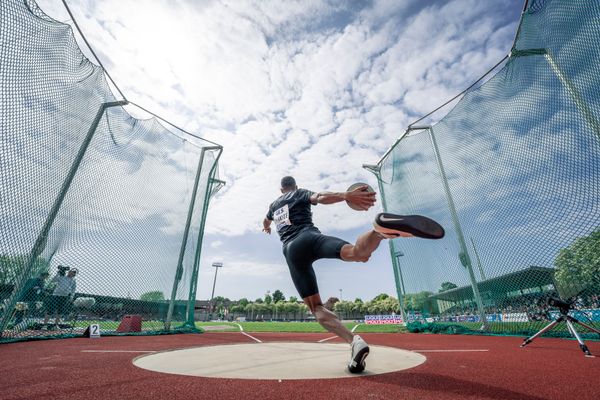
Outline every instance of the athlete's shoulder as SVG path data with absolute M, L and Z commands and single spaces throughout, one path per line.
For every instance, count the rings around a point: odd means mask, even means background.
M 297 188 L 297 193 L 301 195 L 307 195 L 305 194 L 311 195 L 315 193 L 314 191 L 308 189 L 300 188 L 298 190 Z

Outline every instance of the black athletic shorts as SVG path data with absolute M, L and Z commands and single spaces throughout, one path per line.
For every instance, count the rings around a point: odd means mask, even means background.
M 283 253 L 285 257 L 295 286 L 299 294 L 303 298 L 319 293 L 315 272 L 312 265 L 314 261 L 324 258 L 341 258 L 340 254 L 342 247 L 349 243 L 338 238 L 321 234 L 318 230 L 309 229 L 302 232 L 296 237 L 283 246 Z

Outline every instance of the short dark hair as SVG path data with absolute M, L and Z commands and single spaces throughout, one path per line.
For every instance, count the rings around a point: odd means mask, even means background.
M 281 188 L 284 189 L 290 189 L 295 187 L 296 186 L 296 182 L 294 178 L 291 176 L 286 176 L 281 179 Z

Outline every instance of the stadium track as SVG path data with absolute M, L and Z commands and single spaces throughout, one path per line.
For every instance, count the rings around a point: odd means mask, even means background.
M 275 381 L 192 377 L 158 373 L 134 367 L 131 360 L 145 353 L 137 351 L 153 351 L 200 346 L 255 342 L 252 338 L 234 332 L 155 336 L 103 337 L 99 339 L 82 338 L 23 342 L 0 345 L 0 400 L 31 399 L 163 399 L 167 400 L 212 399 L 290 399 L 294 400 L 389 399 L 496 399 L 527 400 L 566 399 L 600 399 L 600 341 L 586 341 L 587 345 L 598 358 L 585 358 L 574 340 L 538 338 L 525 348 L 518 348 L 523 338 L 515 337 L 432 335 L 426 334 L 362 334 L 369 343 L 411 350 L 451 350 L 447 351 L 423 351 L 428 360 L 423 364 L 408 370 L 373 376 L 344 379 Z M 298 341 L 315 342 L 331 336 L 327 334 L 284 333 L 251 333 L 263 342 L 282 341 Z M 469 349 L 485 349 L 489 351 L 460 352 Z

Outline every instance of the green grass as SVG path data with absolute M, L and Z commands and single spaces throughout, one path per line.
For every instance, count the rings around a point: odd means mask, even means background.
M 327 332 L 316 322 L 240 322 L 239 325 L 241 325 L 245 332 L 288 332 L 311 333 L 322 333 Z M 359 324 L 355 331 L 357 333 L 389 333 L 406 332 L 406 327 L 399 325 L 371 325 Z M 196 327 L 201 328 L 207 326 L 227 326 L 230 327 L 222 331 L 239 331 L 237 323 L 223 322 L 197 322 Z M 343 323 L 349 330 L 358 324 L 356 322 Z

